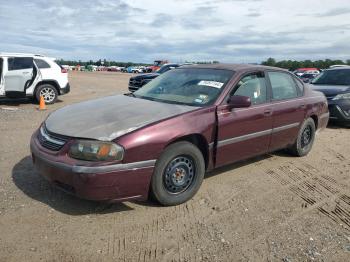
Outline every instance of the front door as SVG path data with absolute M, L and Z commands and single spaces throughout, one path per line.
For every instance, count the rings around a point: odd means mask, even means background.
M 236 95 L 247 96 L 251 98 L 252 105 L 247 108 L 239 108 L 229 111 L 225 110 L 225 106 L 219 106 L 217 111 L 218 119 L 218 138 L 216 160 L 217 167 L 268 152 L 272 127 L 272 110 L 269 101 L 269 94 L 265 77 L 262 71 L 243 76 L 233 89 L 230 95 Z
M 33 67 L 34 65 L 32 57 L 9 57 L 7 60 L 7 70 L 4 76 L 5 92 L 7 96 L 14 96 L 12 95 L 24 96 L 26 88 L 31 85 L 33 78 Z

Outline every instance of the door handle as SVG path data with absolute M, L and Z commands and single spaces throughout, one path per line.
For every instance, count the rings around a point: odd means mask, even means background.
M 263 116 L 271 116 L 272 114 L 272 109 L 266 109 L 263 114 L 265 115 Z
M 299 106 L 301 109 L 305 109 L 306 108 L 306 104 L 303 104 Z
M 29 74 L 29 72 L 22 72 L 23 75 Z

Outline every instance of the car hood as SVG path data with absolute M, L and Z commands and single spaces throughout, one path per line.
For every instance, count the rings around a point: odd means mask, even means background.
M 187 112 L 195 110 L 199 108 L 190 106 L 170 104 L 136 98 L 123 95 L 117 95 L 88 101 L 67 106 L 60 109 L 50 114 L 45 123 L 47 130 L 57 134 L 72 137 L 93 139 L 105 141 L 109 141 L 147 125 L 171 117 Z
M 152 79 L 157 77 L 160 75 L 157 73 L 147 73 L 143 74 L 140 74 L 131 78 L 132 79 L 138 80 L 139 79 Z
M 310 84 L 310 87 L 314 90 L 319 91 L 325 94 L 326 96 L 335 95 L 340 94 L 338 93 L 350 92 L 350 87 L 346 85 L 322 85 Z

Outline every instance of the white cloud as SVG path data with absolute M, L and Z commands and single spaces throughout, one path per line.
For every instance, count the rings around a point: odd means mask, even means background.
M 0 0 L 0 51 L 44 53 L 51 56 L 69 59 L 80 59 L 84 60 L 104 58 L 112 60 L 150 62 L 157 58 L 162 58 L 174 61 L 197 60 L 218 60 L 224 62 L 259 62 L 271 56 L 280 59 L 318 59 L 331 58 L 350 59 L 350 51 L 346 43 L 350 43 L 350 23 L 347 18 L 350 12 L 350 0 L 321 1 L 315 0 L 303 1 L 299 0 L 289 1 L 263 0 L 195 0 L 191 1 L 179 0 L 168 1 L 154 0 L 143 1 L 139 0 L 81 0 L 77 1 L 65 0 L 33 0 L 22 3 Z

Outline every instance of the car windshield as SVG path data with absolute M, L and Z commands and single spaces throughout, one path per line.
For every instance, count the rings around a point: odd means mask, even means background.
M 313 84 L 324 85 L 350 85 L 350 69 L 341 69 L 339 70 L 328 70 L 324 71 L 317 77 L 312 81 Z
M 188 105 L 193 106 L 203 106 L 213 104 L 224 88 L 226 84 L 235 72 L 228 70 L 211 69 L 189 68 L 180 68 L 178 69 L 171 70 L 161 75 L 150 82 L 134 93 L 135 97 L 162 102 Z

